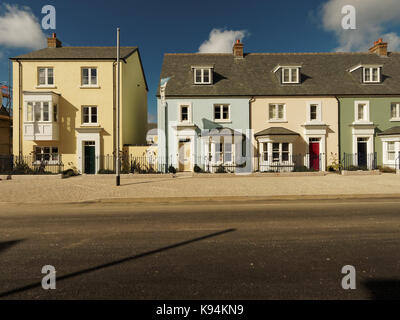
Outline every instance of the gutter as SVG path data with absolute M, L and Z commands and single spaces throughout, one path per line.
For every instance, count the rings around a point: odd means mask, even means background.
M 340 117 L 341 119 L 341 114 L 340 105 L 341 107 L 340 101 L 338 97 L 339 96 L 335 96 L 336 101 L 337 99 L 338 107 L 338 160 L 340 165 L 342 161 L 341 146 L 341 125 L 340 127 L 341 122 Z
M 22 116 L 21 118 L 22 112 L 22 97 L 23 89 L 22 87 L 23 83 L 22 79 L 23 75 L 22 63 L 19 59 L 14 60 L 18 63 L 19 67 L 19 77 L 18 75 L 19 81 L 18 90 L 19 90 L 18 94 L 19 98 L 18 117 L 19 121 L 18 125 L 19 133 L 18 131 L 19 155 L 21 159 L 23 155 L 22 144 Z

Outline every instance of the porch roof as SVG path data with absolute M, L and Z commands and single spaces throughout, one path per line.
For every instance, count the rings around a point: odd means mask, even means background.
M 300 136 L 300 134 L 288 129 L 281 127 L 271 127 L 255 134 L 255 137 L 268 136 L 286 136 Z
M 382 132 L 377 135 L 379 136 L 383 136 L 396 135 L 400 135 L 400 126 L 395 126 L 397 127 L 393 127 Z
M 202 137 L 206 137 L 225 136 L 244 136 L 246 135 L 242 133 L 234 130 L 230 128 L 213 128 L 215 129 L 203 130 L 202 130 L 201 135 Z

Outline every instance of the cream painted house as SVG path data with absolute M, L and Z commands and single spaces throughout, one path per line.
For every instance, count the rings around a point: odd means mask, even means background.
M 254 140 L 255 152 L 258 156 L 256 166 L 261 171 L 292 171 L 294 166 L 321 171 L 326 171 L 328 166 L 338 161 L 338 101 L 331 97 L 285 97 L 256 97 L 252 103 L 252 126 L 254 130 Z
M 12 58 L 14 98 L 13 102 L 14 118 L 13 146 L 15 155 L 32 156 L 33 162 L 58 163 L 62 161 L 66 169 L 76 167 L 81 174 L 95 174 L 105 167 L 105 163 L 116 154 L 116 47 L 64 47 L 54 34 L 48 41 L 48 48 Z M 121 52 L 121 92 L 121 152 L 124 145 L 137 145 L 146 143 L 147 122 L 147 97 L 148 89 L 138 47 L 122 47 Z

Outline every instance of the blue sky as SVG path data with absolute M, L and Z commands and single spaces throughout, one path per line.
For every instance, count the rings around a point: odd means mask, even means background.
M 249 0 L 244 1 L 228 0 L 219 0 L 185 1 L 177 0 L 161 1 L 157 0 L 137 1 L 116 0 L 110 1 L 69 0 L 47 1 L 5 1 L 0 7 L 0 18 L 6 14 L 5 3 L 23 10 L 30 10 L 39 23 L 43 16 L 41 12 L 43 5 L 50 4 L 56 7 L 57 13 L 57 34 L 64 45 L 79 46 L 109 46 L 115 44 L 116 27 L 121 27 L 121 44 L 128 46 L 139 46 L 149 87 L 149 110 L 151 120 L 155 120 L 156 110 L 156 92 L 164 53 L 177 52 L 197 52 L 202 43 L 209 39 L 210 32 L 214 29 L 244 31 L 246 35 L 243 40 L 246 52 L 321 52 L 339 50 L 343 48 L 356 51 L 364 48 L 385 33 L 392 40 L 394 49 L 399 49 L 400 42 L 397 36 L 400 32 L 400 27 L 395 17 L 390 16 L 398 8 L 393 0 L 382 0 L 381 8 L 382 14 L 376 15 L 373 11 L 376 6 L 376 0 L 315 0 L 299 1 L 287 0 L 271 1 Z M 340 29 L 341 13 L 342 4 L 355 4 L 362 17 L 356 16 L 361 27 L 358 31 L 357 41 L 348 33 Z M 10 44 L 0 39 L 0 81 L 8 79 L 8 58 L 34 50 L 31 48 L 22 48 L 20 44 Z M 43 30 L 44 35 L 49 35 L 52 30 Z

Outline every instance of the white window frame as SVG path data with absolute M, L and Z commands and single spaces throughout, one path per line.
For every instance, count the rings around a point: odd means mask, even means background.
M 400 121 L 400 101 L 399 103 L 393 102 L 395 103 L 391 103 L 390 108 L 390 121 Z M 396 116 L 394 117 L 392 117 L 392 107 L 395 106 L 396 110 Z
M 34 164 L 39 164 L 43 161 L 48 164 L 58 164 L 60 161 L 60 156 L 59 147 L 51 146 L 35 146 L 34 149 L 35 157 Z M 49 148 L 50 150 L 50 154 L 49 152 L 50 158 L 50 160 L 38 160 L 36 159 L 37 153 L 37 149 L 40 149 L 41 151 L 40 155 L 48 154 L 43 152 L 45 148 Z M 54 160 L 53 155 L 57 154 L 57 158 L 58 159 Z M 57 148 L 57 153 L 53 152 L 53 148 L 54 149 Z
M 82 122 L 81 120 L 82 126 L 98 126 L 99 122 L 99 110 L 98 106 L 92 105 L 93 106 L 85 105 L 81 107 L 82 111 L 81 109 Z M 89 122 L 84 122 L 84 108 L 88 108 L 89 114 Z M 92 122 L 92 109 L 95 108 L 96 108 L 96 114 L 97 122 Z
M 300 83 L 300 68 L 296 67 L 283 67 L 282 70 L 282 83 L 285 84 L 296 84 Z M 292 70 L 296 70 L 297 77 L 297 81 L 293 81 L 292 76 Z M 289 70 L 289 81 L 285 81 L 285 77 L 284 76 L 285 70 Z
M 24 117 L 25 123 L 52 123 L 53 121 L 53 103 L 48 101 L 26 101 L 25 106 L 25 115 Z M 35 104 L 38 104 L 36 103 L 40 104 L 40 120 L 36 121 L 35 116 Z M 44 122 L 44 104 L 47 103 L 48 105 L 48 120 Z M 32 120 L 28 120 L 28 106 L 31 102 L 32 106 Z
M 194 68 L 194 84 L 212 84 L 213 82 L 213 73 L 212 68 Z M 209 80 L 208 82 L 204 81 L 204 71 L 207 70 L 209 71 Z M 201 72 L 201 81 L 197 81 L 196 73 L 200 70 Z
M 190 103 L 181 103 L 180 105 L 179 103 L 178 110 L 179 120 L 178 122 L 182 124 L 191 124 L 192 122 L 192 104 Z M 188 120 L 186 121 L 182 121 L 182 107 L 184 107 L 187 106 L 188 108 Z
M 81 67 L 81 88 L 90 87 L 98 88 L 99 86 L 98 68 L 96 67 Z M 88 71 L 88 84 L 84 84 L 83 78 L 84 80 L 83 73 L 86 68 Z M 92 70 L 96 70 L 96 83 L 94 84 L 92 84 Z
M 268 111 L 267 109 L 268 116 L 267 118 L 269 123 L 278 123 L 287 122 L 286 113 L 286 104 L 284 103 L 272 103 L 268 104 Z M 279 117 L 279 106 L 283 106 L 283 118 L 272 118 L 270 116 L 270 109 L 273 105 L 276 110 L 277 108 L 276 113 L 278 116 Z
M 232 141 L 225 142 L 224 140 L 220 140 L 222 141 L 213 142 L 211 143 L 211 147 L 212 163 L 215 165 L 231 165 L 235 163 L 236 150 L 236 146 L 234 142 Z M 229 152 L 231 155 L 231 161 L 226 161 L 225 156 L 226 154 L 225 149 L 225 145 L 229 145 L 227 144 L 231 145 L 231 152 Z M 219 152 L 217 152 L 217 145 L 222 145 L 222 150 Z M 217 160 L 217 154 L 221 156 Z M 221 162 L 221 158 L 222 156 L 222 160 Z
M 368 101 L 355 101 L 354 112 L 355 110 L 354 117 L 354 123 L 370 123 L 370 102 Z M 365 110 L 364 119 L 358 119 L 358 108 L 360 104 L 364 104 L 365 106 Z
M 55 86 L 55 78 L 54 67 L 38 67 L 37 72 L 37 83 L 38 83 L 37 87 L 48 88 L 54 88 Z M 43 69 L 45 70 L 45 82 L 44 84 L 40 84 L 40 70 Z M 51 69 L 53 73 L 53 83 L 51 84 L 47 83 L 49 82 L 49 77 L 48 72 L 49 74 L 49 69 Z
M 308 102 L 307 103 L 307 122 L 310 123 L 322 123 L 322 102 L 318 101 L 310 101 Z M 317 106 L 317 118 L 313 120 L 311 118 L 311 106 L 312 106 L 315 105 Z
M 363 67 L 363 82 L 366 83 L 380 83 L 381 81 L 381 68 L 379 67 Z M 375 82 L 373 79 L 373 70 L 376 69 L 377 69 L 377 79 Z M 369 79 L 366 79 L 366 70 L 369 69 Z
M 230 104 L 214 104 L 213 107 L 213 116 L 214 122 L 223 123 L 227 123 L 231 122 L 231 108 Z M 224 107 L 228 107 L 228 119 L 223 119 L 223 111 Z M 218 106 L 220 109 L 220 119 L 217 119 L 215 113 L 215 111 Z

